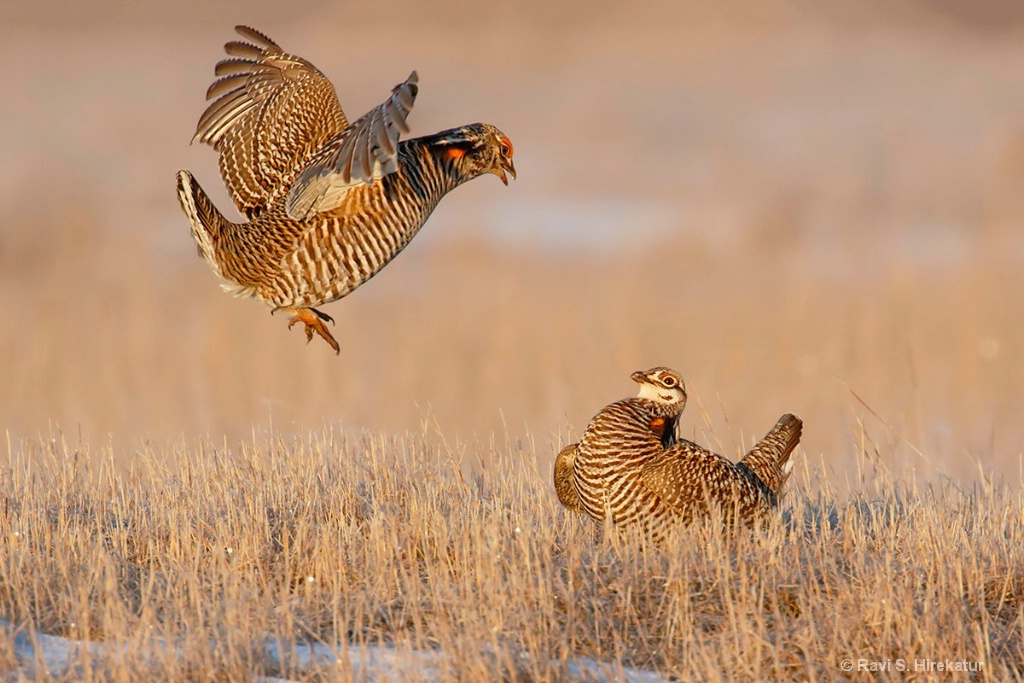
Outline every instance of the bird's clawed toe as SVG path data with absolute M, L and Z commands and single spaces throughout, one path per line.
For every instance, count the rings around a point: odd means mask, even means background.
M 329 344 L 336 354 L 340 354 L 340 346 L 329 331 L 324 323 L 329 321 L 333 326 L 334 320 L 330 316 L 312 308 L 302 308 L 300 309 L 293 309 L 295 314 L 288 320 L 288 328 L 291 329 L 295 324 L 300 322 L 304 324 L 304 329 L 308 344 L 312 339 L 314 331 Z
M 334 318 L 314 308 L 307 309 L 313 312 L 319 319 L 325 322 L 330 322 L 333 326 L 335 323 Z

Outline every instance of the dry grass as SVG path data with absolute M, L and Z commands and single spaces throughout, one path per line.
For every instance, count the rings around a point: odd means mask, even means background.
M 131 472 L 117 472 L 109 457 L 58 436 L 12 446 L 0 491 L 0 613 L 24 629 L 124 644 L 126 654 L 91 664 L 104 680 L 132 680 L 144 674 L 164 680 L 242 680 L 262 673 L 332 681 L 339 673 L 270 669 L 258 646 L 268 635 L 283 643 L 395 643 L 399 648 L 437 649 L 453 655 L 444 678 L 452 680 L 560 680 L 566 673 L 558 664 L 578 655 L 691 680 L 830 680 L 842 677 L 842 658 L 982 661 L 984 680 L 1020 679 L 1024 645 L 1024 507 L 1019 497 L 988 481 L 971 488 L 893 480 L 863 461 L 869 489 L 862 499 L 840 503 L 815 463 L 805 463 L 787 500 L 789 522 L 763 532 L 724 537 L 711 524 L 684 531 L 658 549 L 633 536 L 592 530 L 590 524 L 566 518 L 553 498 L 534 443 L 520 442 L 489 447 L 480 455 L 492 464 L 479 476 L 464 478 L 450 454 L 417 435 L 394 437 L 326 429 L 300 437 L 261 434 L 236 445 L 194 442 L 138 453 Z M 154 636 L 180 645 L 178 658 L 152 646 Z

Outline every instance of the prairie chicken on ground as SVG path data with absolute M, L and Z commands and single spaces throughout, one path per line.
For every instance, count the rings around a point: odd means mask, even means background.
M 507 185 L 509 175 L 515 177 L 512 142 L 495 127 L 480 122 L 399 143 L 419 88 L 416 72 L 394 88 L 388 100 L 350 125 L 329 80 L 307 60 L 284 52 L 274 41 L 252 28 L 235 27 L 245 41 L 232 41 L 224 47 L 230 58 L 220 62 L 206 99 L 215 99 L 200 118 L 194 138 L 218 150 L 221 174 L 233 201 L 249 222 L 238 224 L 225 219 L 188 171 L 178 172 L 178 194 L 200 252 L 228 290 L 240 296 L 254 296 L 275 310 L 290 312 L 289 328 L 301 321 L 309 341 L 315 331 L 338 353 L 339 346 L 323 323 L 333 320 L 313 307 L 344 297 L 374 275 L 409 243 L 445 194 L 465 182 L 486 173 L 494 173 Z
M 792 466 L 788 458 L 800 439 L 803 424 L 795 415 L 784 415 L 770 432 L 736 464 L 693 443 L 675 438 L 675 426 L 686 402 L 685 387 L 678 373 L 662 366 L 646 371 L 633 373 L 632 378 L 641 385 L 637 396 L 608 405 L 592 419 L 579 443 L 564 448 L 556 458 L 554 474 L 555 489 L 561 503 L 569 510 L 582 512 L 601 522 L 609 514 L 613 523 L 620 526 L 639 524 L 655 531 L 670 523 L 687 523 L 695 517 L 708 515 L 713 507 L 719 507 L 726 518 L 738 517 L 743 522 L 751 522 L 756 516 L 776 506 Z

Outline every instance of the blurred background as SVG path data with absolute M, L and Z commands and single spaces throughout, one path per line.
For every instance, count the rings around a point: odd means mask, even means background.
M 545 478 L 558 442 L 578 435 L 599 407 L 634 392 L 630 372 L 662 363 L 682 371 L 691 394 L 683 434 L 733 457 L 787 411 L 805 418 L 805 457 L 856 486 L 858 451 L 897 473 L 971 481 L 989 473 L 1020 486 L 1024 444 L 1024 4 L 1013 0 L 731 0 L 434 2 L 12 2 L 0 6 L 0 371 L 0 422 L 10 443 L 58 431 L 112 448 L 121 463 L 143 444 L 248 439 L 255 429 L 297 434 L 329 424 L 356 431 L 426 432 L 473 462 L 475 441 L 532 439 Z M 227 216 L 239 220 L 220 182 L 213 149 L 189 144 L 217 61 L 237 22 L 253 25 L 330 76 L 351 119 L 377 104 L 414 68 L 423 88 L 410 120 L 415 136 L 474 121 L 495 123 L 515 142 L 518 177 L 507 189 L 489 175 L 450 194 L 404 254 L 354 294 L 323 309 L 337 320 L 340 358 L 254 301 L 227 296 L 196 251 L 174 190 L 175 171 L 190 168 Z

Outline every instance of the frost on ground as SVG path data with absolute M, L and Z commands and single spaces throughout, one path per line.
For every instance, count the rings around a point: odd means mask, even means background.
M 347 665 L 346 677 L 359 681 L 415 680 L 426 681 L 441 681 L 452 665 L 451 659 L 442 651 L 401 650 L 393 646 L 352 644 L 334 649 L 319 643 L 299 644 L 285 648 L 270 638 L 261 647 L 269 670 L 282 670 L 287 660 L 289 671 L 302 673 L 321 672 L 325 669 Z M 122 646 L 93 641 L 69 639 L 15 628 L 10 622 L 0 620 L 0 631 L 10 638 L 13 647 L 12 658 L 16 664 L 4 680 L 44 680 L 52 678 L 88 676 L 87 668 L 102 670 L 104 660 L 116 659 L 126 654 Z M 568 662 L 564 668 L 567 679 L 598 683 L 605 681 L 629 683 L 659 683 L 666 680 L 656 673 L 620 667 L 588 658 L 576 658 Z M 170 645 L 154 640 L 151 644 L 154 651 L 173 652 Z M 264 676 L 257 679 L 266 683 L 287 682 L 286 678 Z

